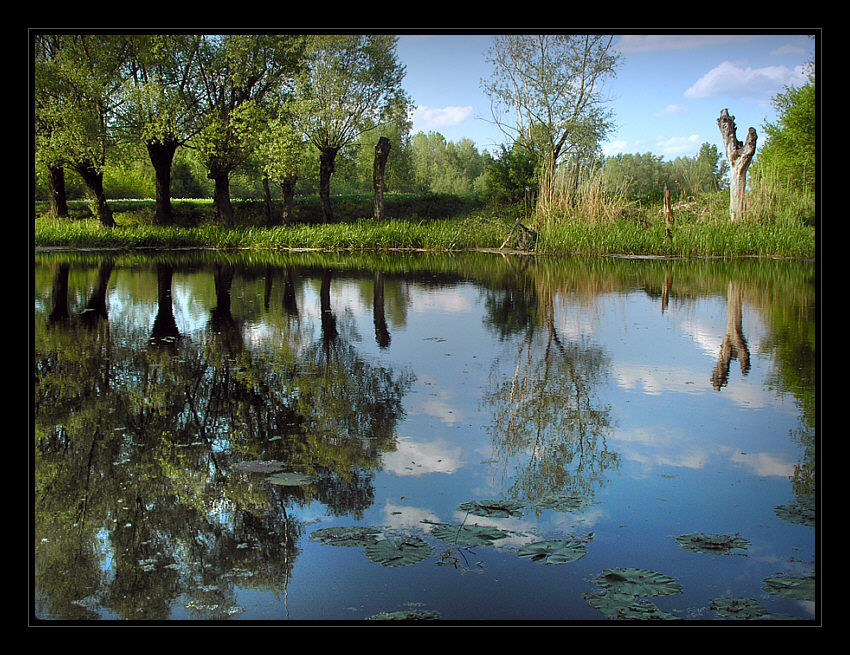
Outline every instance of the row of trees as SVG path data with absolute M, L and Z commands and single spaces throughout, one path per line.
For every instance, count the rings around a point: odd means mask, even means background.
M 144 147 L 156 176 L 156 221 L 165 225 L 172 222 L 170 179 L 176 150 L 184 146 L 194 149 L 214 184 L 214 211 L 225 226 L 234 224 L 228 184 L 234 172 L 251 161 L 260 168 L 266 185 L 278 184 L 289 193 L 307 147 L 313 146 L 320 156 L 320 194 L 326 219 L 331 219 L 330 182 L 338 152 L 381 124 L 400 124 L 407 120 L 409 101 L 401 86 L 404 68 L 396 59 L 396 38 L 389 35 L 368 35 L 36 34 L 34 38 L 34 112 L 37 161 L 47 168 L 51 201 L 62 204 L 64 169 L 70 168 L 80 175 L 94 203 L 99 221 L 107 227 L 115 224 L 102 186 L 105 164 Z

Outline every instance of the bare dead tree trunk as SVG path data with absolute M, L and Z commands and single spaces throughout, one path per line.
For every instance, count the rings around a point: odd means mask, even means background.
M 727 384 L 732 359 L 739 359 L 742 374 L 746 376 L 751 368 L 749 348 L 742 327 L 743 288 L 738 284 L 730 281 L 727 290 L 727 321 L 726 332 L 720 350 L 717 363 L 711 377 L 712 386 L 717 391 Z
M 746 183 L 746 173 L 755 153 L 757 137 L 755 129 L 750 127 L 744 144 L 737 140 L 736 132 L 735 117 L 729 115 L 728 109 L 723 109 L 717 121 L 725 146 L 727 157 L 731 165 L 730 178 L 730 219 L 734 221 L 743 218 Z
M 675 220 L 671 203 L 671 196 L 668 185 L 665 185 L 664 192 L 664 206 L 666 226 L 666 236 L 669 241 L 672 241 L 673 235 L 672 230 Z
M 373 215 L 375 220 L 382 220 L 384 216 L 385 169 L 391 146 L 389 139 L 383 136 L 379 138 L 375 148 L 375 152 L 373 168 L 373 186 L 374 190 Z

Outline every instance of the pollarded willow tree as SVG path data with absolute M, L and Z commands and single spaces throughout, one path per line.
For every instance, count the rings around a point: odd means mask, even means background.
M 346 35 L 315 35 L 308 58 L 308 74 L 301 79 L 299 104 L 302 130 L 319 152 L 320 164 L 319 192 L 324 220 L 329 222 L 333 216 L 330 200 L 330 180 L 335 168 L 335 160 L 340 150 L 352 144 L 364 133 L 373 129 L 397 113 L 404 113 L 408 100 L 401 86 L 405 71 L 404 66 L 398 62 L 396 52 L 397 37 L 383 34 L 375 35 L 350 34 Z
M 544 34 L 540 35 L 497 35 L 487 57 L 493 68 L 492 77 L 482 82 L 485 92 L 490 96 L 494 122 L 513 143 L 518 143 L 540 159 L 540 203 L 547 203 L 552 200 L 553 182 L 558 163 L 568 154 L 580 158 L 595 150 L 602 139 L 612 126 L 611 112 L 606 108 L 601 89 L 604 81 L 615 75 L 620 56 L 612 47 L 613 36 L 593 35 Z
M 216 215 L 226 228 L 235 225 L 230 197 L 230 176 L 236 168 L 246 163 L 254 153 L 262 124 L 279 111 L 280 103 L 286 100 L 293 88 L 295 77 L 302 63 L 304 37 L 299 35 L 247 34 L 205 36 L 200 51 L 200 88 L 198 105 L 203 126 L 191 143 L 200 152 L 208 170 L 208 176 L 214 183 L 214 207 Z
M 166 226 L 173 222 L 171 199 L 171 171 L 176 150 L 194 136 L 199 127 L 197 108 L 199 50 L 203 37 L 198 34 L 166 34 L 149 35 L 135 34 L 128 36 L 129 54 L 128 59 L 129 79 L 124 90 L 125 99 L 120 112 L 120 123 L 131 139 L 144 143 L 155 172 L 156 203 L 155 222 Z
M 122 101 L 120 90 L 126 79 L 127 40 L 125 36 L 104 34 L 38 34 L 34 44 L 36 144 L 44 161 L 56 170 L 57 165 L 66 166 L 78 173 L 85 184 L 95 214 L 103 227 L 112 227 L 116 224 L 103 187 L 103 174 L 107 159 L 116 148 L 115 116 L 116 108 Z

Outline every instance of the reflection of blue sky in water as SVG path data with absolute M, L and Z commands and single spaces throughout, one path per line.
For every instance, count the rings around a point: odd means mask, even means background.
M 498 606 L 480 610 L 493 619 L 505 594 L 512 596 L 504 612 L 523 612 L 522 594 L 570 603 L 569 609 L 550 610 L 577 617 L 600 618 L 581 596 L 591 578 L 608 566 L 633 566 L 661 571 L 685 585 L 683 596 L 671 599 L 668 608 L 704 608 L 709 597 L 759 595 L 761 580 L 776 573 L 805 574 L 814 556 L 812 530 L 777 519 L 772 507 L 794 500 L 789 479 L 803 452 L 791 435 L 800 425 L 794 397 L 774 392 L 767 383 L 775 364 L 761 346 L 770 335 L 760 313 L 744 300 L 741 328 L 749 346 L 751 369 L 743 376 L 739 361 L 732 360 L 727 384 L 715 391 L 711 380 L 727 327 L 727 302 L 724 294 L 672 300 L 664 313 L 659 299 L 640 291 L 601 294 L 589 299 L 557 294 L 552 304 L 554 326 L 563 345 L 579 342 L 598 349 L 606 356 L 605 375 L 592 392 L 594 406 L 610 406 L 611 430 L 606 435 L 607 449 L 619 455 L 620 467 L 606 470 L 589 506 L 574 512 L 547 511 L 500 519 L 467 516 L 457 505 L 471 499 L 500 498 L 513 482 L 514 465 L 499 460 L 494 447 L 493 408 L 481 400 L 499 382 L 513 375 L 526 335 L 521 331 L 501 340 L 485 323 L 485 292 L 471 283 L 433 285 L 393 280 L 404 292 L 385 294 L 390 346 L 382 349 L 376 344 L 370 277 L 354 280 L 341 274 L 332 278 L 330 298 L 342 344 L 351 344 L 365 363 L 416 376 L 402 399 L 405 415 L 396 425 L 396 450 L 384 453 L 373 479 L 374 501 L 359 517 L 333 515 L 318 500 L 291 510 L 306 529 L 288 592 L 294 618 L 313 618 L 329 611 L 358 618 L 414 600 L 433 607 L 457 604 L 460 616 L 475 610 L 485 597 Z M 455 571 L 434 566 L 435 553 L 427 564 L 390 571 L 375 566 L 355 549 L 333 548 L 308 540 L 312 528 L 356 523 L 386 526 L 386 530 L 429 531 L 433 523 L 466 521 L 512 531 L 510 537 L 468 556 L 470 568 L 485 575 L 460 578 Z M 269 353 L 285 339 L 287 344 L 306 347 L 322 337 L 318 279 L 305 276 L 296 282 L 299 318 L 285 321 L 277 296 L 268 311 L 241 311 L 247 303 L 262 308 L 261 283 L 244 283 L 237 275 L 233 288 L 234 316 L 246 348 Z M 204 273 L 175 273 L 172 288 L 174 317 L 182 336 L 203 338 L 216 300 Z M 515 548 L 544 537 L 589 534 L 596 533 L 585 558 L 568 566 L 545 567 L 516 563 Z M 745 556 L 719 560 L 683 552 L 674 542 L 675 535 L 694 532 L 739 533 L 753 543 Z M 128 299 L 110 285 L 110 329 L 146 331 L 158 312 L 156 297 Z M 239 590 L 253 598 L 252 617 L 280 618 L 280 601 L 268 592 Z M 409 303 L 400 321 L 392 305 L 401 296 Z M 535 357 L 541 353 L 546 333 L 535 334 Z M 485 568 L 475 569 L 476 556 L 487 560 Z M 811 605 L 800 604 L 802 616 L 811 612 Z

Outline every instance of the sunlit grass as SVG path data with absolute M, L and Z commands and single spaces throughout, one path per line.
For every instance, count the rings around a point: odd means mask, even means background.
M 500 248 L 515 222 L 507 213 L 482 209 L 471 211 L 459 217 L 430 220 L 421 218 L 374 220 L 367 218 L 334 222 L 269 227 L 242 224 L 230 230 L 205 219 L 197 224 L 168 227 L 152 225 L 150 203 L 136 207 L 128 203 L 116 208 L 114 215 L 119 228 L 102 228 L 94 218 L 54 219 L 41 215 L 34 220 L 34 245 L 39 247 L 100 248 L 130 249 L 151 248 L 275 249 L 419 249 L 446 251 Z M 678 209 L 672 240 L 666 238 L 663 217 L 657 207 L 619 206 L 615 218 L 598 211 L 591 220 L 579 210 L 546 215 L 526 215 L 522 223 L 539 231 L 535 252 L 547 254 L 571 254 L 680 257 L 739 257 L 744 256 L 806 258 L 815 258 L 815 228 L 801 220 L 746 220 L 733 223 L 728 220 L 723 198 L 719 196 Z

